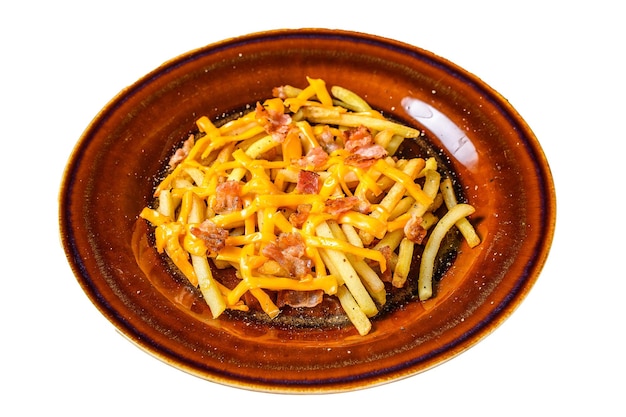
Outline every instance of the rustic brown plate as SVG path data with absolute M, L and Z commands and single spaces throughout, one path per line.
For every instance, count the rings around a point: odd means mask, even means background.
M 70 265 L 87 296 L 124 336 L 152 355 L 188 373 L 220 383 L 247 389 L 278 392 L 325 392 L 342 391 L 380 384 L 419 373 L 455 356 L 477 343 L 506 319 L 521 302 L 535 282 L 549 252 L 555 225 L 555 195 L 549 166 L 531 129 L 505 99 L 475 76 L 436 55 L 410 45 L 366 34 L 329 30 L 311 29 L 264 32 L 227 40 L 182 55 L 156 69 L 119 94 L 92 121 L 77 144 L 67 166 L 60 194 L 60 232 Z M 484 241 L 472 251 L 462 246 L 439 284 L 436 298 L 427 302 L 407 301 L 373 321 L 373 332 L 361 338 L 351 326 L 300 326 L 272 325 L 230 314 L 213 321 L 197 292 L 172 275 L 167 263 L 155 254 L 136 224 L 138 212 L 150 202 L 153 188 L 169 154 L 194 128 L 195 119 L 204 114 L 215 120 L 269 97 L 273 87 L 285 84 L 304 86 L 307 75 L 352 89 L 389 116 L 423 130 L 429 143 L 436 147 L 458 178 L 459 190 L 478 211 L 471 217 Z

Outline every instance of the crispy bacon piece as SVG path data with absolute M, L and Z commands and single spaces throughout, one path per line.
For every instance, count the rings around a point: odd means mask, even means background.
M 228 180 L 217 185 L 216 190 L 216 200 L 213 208 L 216 213 L 221 214 L 225 214 L 240 210 L 243 208 L 243 202 L 241 198 L 241 192 L 242 188 L 240 183 L 238 181 Z
M 203 240 L 209 252 L 214 253 L 219 253 L 225 246 L 226 239 L 228 238 L 229 234 L 228 230 L 218 227 L 211 221 L 207 219 L 201 223 L 198 227 L 191 227 L 190 232 L 195 236 Z
M 350 155 L 345 159 L 345 163 L 362 168 L 367 168 L 373 164 L 377 160 L 386 157 L 388 154 L 384 147 L 375 143 L 372 135 L 368 128 L 360 126 L 355 128 L 349 129 L 344 132 L 344 148 L 350 152 Z
M 376 144 L 373 144 L 357 148 L 351 155 L 356 155 L 362 158 L 367 159 L 372 159 L 374 160 L 383 158 L 388 155 L 387 151 L 380 145 Z
M 351 154 L 347 156 L 344 160 L 345 163 L 349 165 L 358 167 L 363 169 L 367 169 L 371 166 L 379 159 L 385 158 L 388 154 L 386 150 L 381 146 L 377 144 L 373 144 L 362 148 L 358 148 Z
M 194 135 L 193 134 L 188 137 L 188 139 L 184 141 L 181 147 L 177 149 L 170 159 L 168 164 L 171 169 L 175 168 L 177 165 L 185 159 L 194 145 L 195 141 Z
M 281 233 L 277 238 L 276 243 L 272 242 L 265 246 L 261 251 L 262 255 L 274 260 L 280 264 L 284 269 L 288 271 L 291 276 L 298 278 L 302 278 L 310 273 L 313 265 L 312 261 L 305 256 L 305 244 L 301 235 L 296 232 L 291 233 Z
M 333 215 L 338 215 L 359 207 L 361 201 L 358 197 L 354 196 L 348 197 L 342 197 L 329 199 L 325 201 L 325 206 L 324 211 Z
M 272 96 L 275 97 L 279 98 L 284 100 L 284 99 L 288 98 L 288 96 L 285 90 L 285 86 L 281 86 L 277 87 L 274 87 L 272 90 Z
M 300 291 L 288 290 L 282 290 L 277 293 L 276 305 L 280 308 L 288 305 L 295 308 L 302 307 L 310 308 L 319 305 L 323 300 L 323 290 Z
M 345 130 L 343 133 L 344 137 L 344 148 L 351 153 L 360 148 L 368 146 L 373 144 L 373 137 L 371 133 L 367 127 L 361 125 L 357 127 Z
M 427 232 L 425 228 L 421 226 L 423 219 L 419 216 L 412 216 L 405 225 L 404 230 L 405 236 L 411 241 L 417 244 L 421 244 L 426 236 Z
M 312 167 L 314 169 L 319 169 L 325 165 L 329 158 L 328 153 L 321 147 L 313 147 L 304 157 L 300 158 L 297 162 L 298 165 L 304 168 Z
M 321 133 L 317 137 L 321 147 L 329 154 L 336 150 L 342 148 L 339 144 L 335 142 L 335 138 L 328 125 L 324 125 Z
M 277 141 L 282 143 L 286 137 L 291 127 L 292 119 L 290 115 L 282 113 L 272 109 L 266 109 L 261 103 L 257 103 L 256 110 L 256 117 L 260 124 L 264 127 L 265 131 L 273 137 Z
M 303 170 L 298 172 L 298 179 L 296 187 L 296 191 L 303 194 L 318 194 L 321 185 L 320 180 L 320 176 L 316 172 Z
M 354 155 L 349 155 L 344 159 L 344 163 L 348 165 L 354 166 L 365 170 L 371 167 L 375 163 L 377 159 L 367 158 L 363 157 L 359 155 L 353 154 Z
M 307 219 L 312 207 L 310 204 L 301 204 L 297 206 L 296 211 L 289 216 L 288 220 L 293 226 L 297 228 L 301 228 Z
M 305 255 L 305 249 L 306 249 L 304 241 L 302 237 L 299 233 L 281 233 L 277 238 L 277 244 L 280 249 L 286 254 L 290 256 L 301 258 Z

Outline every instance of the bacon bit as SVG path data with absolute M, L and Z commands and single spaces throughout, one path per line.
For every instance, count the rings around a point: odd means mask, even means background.
M 371 167 L 375 163 L 377 159 L 367 158 L 363 157 L 359 155 L 353 154 L 354 155 L 349 155 L 343 160 L 346 165 L 354 166 L 365 170 Z
M 355 128 L 349 129 L 344 132 L 344 148 L 351 153 L 345 160 L 346 164 L 366 169 L 370 167 L 377 160 L 386 157 L 389 153 L 380 145 L 374 143 L 374 139 L 369 129 L 363 126 L 360 126 Z
M 329 154 L 336 150 L 341 148 L 341 146 L 335 142 L 335 138 L 328 125 L 324 125 L 322 132 L 318 135 L 318 139 L 321 147 Z
M 313 206 L 309 204 L 301 204 L 297 206 L 296 211 L 289 216 L 289 221 L 293 226 L 297 228 L 301 228 L 306 221 L 310 212 Z
M 353 209 L 360 206 L 361 201 L 358 197 L 354 196 L 348 197 L 341 197 L 337 198 L 329 199 L 325 201 L 325 206 L 324 211 L 333 215 L 338 215 L 344 213 Z
M 290 290 L 282 290 L 277 293 L 276 305 L 280 308 L 288 305 L 295 308 L 304 307 L 310 308 L 319 305 L 323 300 L 323 290 L 300 291 Z
M 291 123 L 292 119 L 290 115 L 282 113 L 272 109 L 266 109 L 261 103 L 257 103 L 256 112 L 256 117 L 259 123 L 264 127 L 265 131 L 273 137 L 277 141 L 282 143 L 286 137 L 291 127 Z
M 344 138 L 344 148 L 352 153 L 359 148 L 368 146 L 374 143 L 372 134 L 367 127 L 361 125 L 357 127 L 346 130 L 343 132 Z
M 190 232 L 195 236 L 204 242 L 209 252 L 214 253 L 219 253 L 224 248 L 226 244 L 225 242 L 229 235 L 228 230 L 218 227 L 211 221 L 207 219 L 201 223 L 198 227 L 191 227 Z
M 314 169 L 319 169 L 324 166 L 327 162 L 329 158 L 328 153 L 321 147 L 314 147 L 309 150 L 306 156 L 300 158 L 297 162 L 298 165 L 304 168 L 312 167 Z
M 298 179 L 296 187 L 296 191 L 303 194 L 318 194 L 321 186 L 320 180 L 320 176 L 316 172 L 301 170 L 298 174 Z
M 352 155 L 357 155 L 363 158 L 374 159 L 374 160 L 383 158 L 388 155 L 387 151 L 380 145 L 376 144 L 372 144 L 364 147 L 361 147 L 355 150 Z
M 299 233 L 281 233 L 277 238 L 277 242 L 278 246 L 282 249 L 284 253 L 294 257 L 298 257 L 299 258 L 304 256 L 306 247 L 304 241 L 302 237 Z
M 270 243 L 261 250 L 261 254 L 279 263 L 284 269 L 288 271 L 291 276 L 298 278 L 302 278 L 311 272 L 313 264 L 311 260 L 305 257 L 305 244 L 301 235 L 296 232 L 291 233 L 281 233 L 277 238 L 276 243 Z
M 195 138 L 193 134 L 191 134 L 188 139 L 184 141 L 181 147 L 177 149 L 170 159 L 168 164 L 171 170 L 177 166 L 177 165 L 185 159 L 194 145 L 195 141 Z
M 221 214 L 225 214 L 240 210 L 243 208 L 243 202 L 241 198 L 241 185 L 238 181 L 230 180 L 229 181 L 225 181 L 217 185 L 216 190 L 216 200 L 213 208 L 216 213 Z
M 388 155 L 387 151 L 380 145 L 376 144 L 372 144 L 365 147 L 361 147 L 355 150 L 352 155 L 358 156 L 365 159 L 371 159 L 375 160 L 384 158 Z
M 274 87 L 272 90 L 272 96 L 275 97 L 282 99 L 284 99 L 283 100 L 288 98 L 288 96 L 285 90 L 285 86 L 281 86 L 277 87 Z
M 405 225 L 404 230 L 405 236 L 411 241 L 417 244 L 421 244 L 424 240 L 427 234 L 427 230 L 421 226 L 423 219 L 419 216 L 412 216 Z

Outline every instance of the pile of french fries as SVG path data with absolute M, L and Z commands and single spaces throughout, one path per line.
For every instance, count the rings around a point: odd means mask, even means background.
M 249 308 L 241 299 L 247 291 L 258 300 L 264 312 L 272 318 L 281 313 L 271 294 L 280 290 L 310 291 L 319 290 L 330 296 L 336 296 L 349 319 L 361 335 L 367 335 L 373 326 L 371 320 L 386 303 L 387 291 L 383 277 L 394 287 L 403 287 L 408 279 L 418 279 L 418 297 L 424 301 L 433 295 L 433 269 L 442 239 L 456 225 L 471 248 L 481 242 L 468 218 L 475 210 L 472 206 L 457 202 L 450 179 L 441 177 L 435 159 L 394 157 L 402 142 L 417 137 L 420 131 L 386 119 L 355 93 L 335 85 L 329 90 L 322 79 L 307 78 L 308 84 L 304 89 L 288 86 L 281 87 L 283 98 L 271 98 L 262 103 L 264 107 L 291 115 L 291 132 L 284 141 L 278 141 L 262 127 L 254 110 L 218 127 L 204 116 L 196 121 L 201 133 L 183 160 L 170 171 L 155 190 L 156 204 L 143 210 L 140 216 L 153 224 L 157 250 L 168 255 L 193 286 L 198 286 L 215 319 L 227 309 L 245 310 Z M 319 135 L 331 131 L 339 144 L 344 130 L 360 126 L 368 127 L 376 143 L 384 147 L 388 155 L 366 168 L 345 164 L 346 152 L 342 149 L 332 152 L 324 166 L 314 169 L 323 183 L 318 194 L 301 194 L 295 190 L 301 164 L 296 163 L 313 148 L 320 146 Z M 275 262 L 262 254 L 263 246 L 275 242 L 279 233 L 299 233 L 306 244 L 306 255 L 313 263 L 312 273 L 300 278 L 291 276 Z M 243 209 L 222 215 L 215 212 L 215 189 L 223 181 L 239 181 L 242 185 Z M 209 251 L 203 241 L 189 231 L 207 219 L 228 233 L 225 247 L 216 253 Z M 420 217 L 421 226 L 428 231 L 418 273 L 410 271 L 415 245 L 405 234 L 404 227 L 410 219 Z M 333 215 L 324 210 L 326 199 L 356 196 L 369 204 L 370 213 L 354 210 Z M 215 268 L 235 268 L 240 283 L 229 289 L 214 277 L 211 262 Z M 295 227 L 288 219 L 300 204 L 309 204 L 311 209 L 302 227 Z M 447 209 L 440 219 L 434 214 L 443 204 Z

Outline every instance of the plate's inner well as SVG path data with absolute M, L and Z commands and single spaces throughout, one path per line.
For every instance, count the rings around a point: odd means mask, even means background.
M 173 304 L 206 323 L 214 320 L 208 307 L 204 301 L 200 290 L 192 286 L 167 255 L 156 253 L 154 232 L 148 222 L 142 218 L 138 218 L 132 238 L 132 246 L 135 257 L 139 266 L 153 285 Z M 251 324 L 287 330 L 325 330 L 343 328 L 351 329 L 351 324 L 335 296 L 324 295 L 324 301 L 316 307 L 306 307 L 296 308 L 285 305 L 277 317 L 271 318 L 258 307 L 251 305 L 250 310 L 246 312 L 227 309 L 219 320 L 239 320 Z M 402 157 L 436 158 L 438 165 L 438 170 L 443 176 L 451 179 L 459 202 L 466 202 L 461 185 L 451 166 L 450 161 L 444 150 L 433 145 L 423 129 L 421 136 L 416 139 L 405 139 L 395 156 Z M 415 245 L 410 275 L 404 287 L 396 288 L 386 282 L 387 302 L 373 319 L 373 323 L 409 302 L 419 303 L 417 296 L 417 274 L 423 246 Z M 438 284 L 453 263 L 463 238 L 457 229 L 453 228 L 447 234 L 441 244 L 435 264 L 433 297 L 442 297 L 438 292 Z M 238 281 L 233 268 L 221 269 L 212 267 L 214 277 L 223 284 L 232 289 Z M 234 111 L 214 122 L 217 127 L 241 116 L 252 107 L 246 105 L 245 110 Z M 176 148 L 166 157 L 161 171 L 154 179 L 154 184 L 158 184 L 165 176 L 168 170 L 167 161 Z M 196 131 L 191 133 L 199 139 L 204 134 Z

